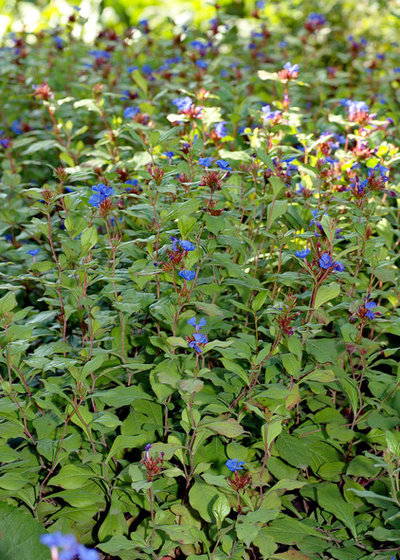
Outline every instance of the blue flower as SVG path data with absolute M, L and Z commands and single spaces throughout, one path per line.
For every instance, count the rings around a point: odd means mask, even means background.
M 92 195 L 89 199 L 89 204 L 94 207 L 99 207 L 102 202 L 115 193 L 112 187 L 108 186 L 103 183 L 96 184 L 90 188 L 97 194 Z
M 371 320 L 375 318 L 375 313 L 371 310 L 378 306 L 377 305 L 376 303 L 371 301 L 367 301 L 365 304 L 365 308 L 368 310 L 365 312 L 365 316 L 367 316 Z
M 308 18 L 308 20 L 312 25 L 317 26 L 322 26 L 326 23 L 326 19 L 325 15 L 317 13 L 311 13 Z
M 225 171 L 232 171 L 232 169 L 229 163 L 230 162 L 228 162 L 224 160 L 217 160 L 216 163 L 220 169 L 224 170 Z
M 297 73 L 299 70 L 299 64 L 294 64 L 293 66 L 290 62 L 286 62 L 284 66 L 284 69 L 291 73 Z
M 59 560 L 74 560 L 77 556 L 81 560 L 99 560 L 99 554 L 96 550 L 87 548 L 83 545 L 78 543 L 74 535 L 64 535 L 60 532 L 54 532 L 56 533 L 45 534 L 40 536 L 41 543 L 50 548 L 60 548 L 62 549 L 58 556 Z
M 139 185 L 138 184 L 138 179 L 134 178 L 135 179 L 128 179 L 124 184 L 135 186 Z
M 172 101 L 172 102 L 177 108 L 180 112 L 184 112 L 189 110 L 191 107 L 193 103 L 191 98 L 187 96 L 182 98 L 177 98 L 173 100 Z
M 232 459 L 228 459 L 225 464 L 228 469 L 232 472 L 236 472 L 237 470 L 241 470 L 245 467 L 241 466 L 244 465 L 244 461 L 240 461 L 236 458 Z
M 11 141 L 7 138 L 0 138 L 0 144 L 3 148 L 7 149 L 11 144 Z
M 172 249 L 174 252 L 178 250 L 178 239 L 175 237 L 174 236 L 170 236 L 170 240 L 172 241 Z
M 110 53 L 106 51 L 102 50 L 91 50 L 87 53 L 95 57 L 96 61 L 101 61 L 101 59 L 104 59 L 109 60 L 111 57 Z
M 201 333 L 194 333 L 193 336 L 195 340 L 198 344 L 206 344 L 208 341 L 207 336 Z
M 143 73 L 148 75 L 152 73 L 153 72 L 153 68 L 148 64 L 144 64 L 143 66 L 142 64 L 142 71 Z
M 128 107 L 124 109 L 123 114 L 124 118 L 132 118 L 139 113 L 140 113 L 140 109 L 137 107 Z
M 174 152 L 172 151 L 166 151 L 168 152 L 163 152 L 163 153 L 166 157 L 170 159 L 174 156 Z
M 203 318 L 200 319 L 198 323 L 197 324 L 196 317 L 192 317 L 186 322 L 190 325 L 193 326 L 196 330 L 196 332 L 206 325 L 206 320 Z
M 324 269 L 327 270 L 333 267 L 333 271 L 340 272 L 344 272 L 345 268 L 343 264 L 337 261 L 333 261 L 328 253 L 324 253 L 319 259 L 319 266 Z
M 195 279 L 196 275 L 197 274 L 193 271 L 187 270 L 183 270 L 178 272 L 178 275 L 186 281 L 192 281 Z
M 121 92 L 122 94 L 120 98 L 122 100 L 126 100 L 130 99 L 130 91 L 127 89 L 125 89 Z
M 319 266 L 324 269 L 326 270 L 334 266 L 331 258 L 329 254 L 328 253 L 324 253 L 319 259 Z
M 295 255 L 300 258 L 305 259 L 311 252 L 312 251 L 308 248 L 304 248 L 306 249 L 300 250 L 295 252 Z
M 341 263 L 337 261 L 333 262 L 334 266 L 333 270 L 337 272 L 343 272 L 345 270 L 345 266 Z
M 14 133 L 15 134 L 19 135 L 23 133 L 22 128 L 20 123 L 19 120 L 14 120 L 11 125 L 11 129 Z
M 200 353 L 203 351 L 202 350 L 199 345 L 203 345 L 207 344 L 208 341 L 207 336 L 201 333 L 196 332 L 193 335 L 194 340 L 189 341 L 189 347 L 193 348 L 196 352 L 196 353 Z
M 201 157 L 200 159 L 199 157 L 198 163 L 202 166 L 206 167 L 207 168 L 213 163 L 214 159 L 215 158 L 209 157 Z
M 91 189 L 105 197 L 108 197 L 114 194 L 114 189 L 110 186 L 108 186 L 103 183 L 99 183 L 99 184 L 92 186 Z
M 50 547 L 64 548 L 71 547 L 76 544 L 76 538 L 72 535 L 64 535 L 60 532 L 55 532 L 53 533 L 44 534 L 40 536 L 40 542 L 44 545 Z
M 89 202 L 90 205 L 94 207 L 99 207 L 100 205 L 105 199 L 102 195 L 97 193 L 98 194 L 91 195 L 88 202 Z
M 279 112 L 281 111 L 271 111 L 271 109 L 270 105 L 264 105 L 261 109 L 262 114 L 262 118 L 267 121 L 272 120 L 282 113 Z
M 184 240 L 180 240 L 179 243 L 180 246 L 186 251 L 191 251 L 195 250 L 196 247 L 195 246 L 192 242 Z
M 194 40 L 190 42 L 190 46 L 196 50 L 198 51 L 198 52 L 201 56 L 205 56 L 207 51 L 207 47 L 208 45 L 199 40 Z
M 356 101 L 348 99 L 349 100 L 342 100 L 342 104 L 346 106 L 348 113 L 349 118 L 352 118 L 362 112 L 364 112 L 368 113 L 369 109 L 367 104 L 365 102 L 361 101 Z
M 38 249 L 31 249 L 26 252 L 26 254 L 28 254 L 35 257 L 41 250 L 41 248 L 36 248 Z
M 206 69 L 208 66 L 208 62 L 207 62 L 203 60 L 197 60 L 196 62 L 196 66 L 200 67 L 198 68 Z
M 82 560 L 99 560 L 100 558 L 99 554 L 96 550 L 87 548 L 83 545 L 79 544 L 78 547 L 78 551 L 79 559 Z M 62 560 L 61 557 L 60 555 L 60 560 Z
M 216 134 L 218 138 L 222 138 L 226 136 L 227 135 L 226 122 L 224 121 L 220 121 L 222 122 L 217 123 L 214 128 Z
M 62 38 L 58 36 L 54 36 L 54 40 L 56 48 L 59 50 L 61 50 L 63 48 L 64 44 L 64 42 Z

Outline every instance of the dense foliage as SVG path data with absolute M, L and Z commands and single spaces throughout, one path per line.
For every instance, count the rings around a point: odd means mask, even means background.
M 41 539 L 47 545 L 64 546 L 63 534 L 75 534 L 68 557 L 96 558 L 84 545 L 96 548 L 104 558 L 127 560 L 168 558 L 210 560 L 389 559 L 400 547 L 399 257 L 399 45 L 350 36 L 322 14 L 306 15 L 289 34 L 284 27 L 268 27 L 260 2 L 250 18 L 243 20 L 218 12 L 203 32 L 166 21 L 155 28 L 146 19 L 120 35 L 107 27 L 90 47 L 73 33 L 82 16 L 75 10 L 64 29 L 6 35 L 0 53 L 1 252 L 0 547 L 2 560 L 51 558 L 48 548 L 38 542 L 40 533 L 58 533 Z

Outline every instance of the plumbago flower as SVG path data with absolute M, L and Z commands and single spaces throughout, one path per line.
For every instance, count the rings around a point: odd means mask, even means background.
M 140 109 L 137 107 L 128 107 L 124 109 L 123 114 L 124 118 L 132 118 L 138 114 L 140 113 Z
M 350 321 L 355 321 L 357 317 L 361 319 L 366 318 L 370 320 L 374 320 L 376 315 L 380 315 L 375 309 L 377 306 L 376 302 L 370 301 L 370 296 L 367 295 L 364 299 L 363 304 L 358 307 L 355 313 L 350 316 Z
M 234 473 L 234 477 L 228 479 L 228 483 L 239 495 L 239 491 L 244 489 L 251 483 L 251 479 L 250 475 L 246 473 L 239 475 L 238 471 L 244 469 L 244 461 L 240 461 L 236 458 L 232 459 L 228 459 L 225 464 L 225 465 L 230 471 Z M 238 513 L 240 513 L 242 508 L 239 500 L 237 508 Z
M 230 165 L 228 161 L 222 160 L 217 160 L 216 163 L 219 168 L 224 171 L 232 171 L 232 167 Z
M 30 255 L 34 257 L 36 257 L 39 253 L 41 250 L 41 248 L 36 248 L 38 249 L 31 249 L 27 251 L 26 250 L 26 254 Z
M 281 119 L 282 115 L 281 111 L 272 111 L 270 105 L 265 105 L 261 107 L 262 118 L 264 122 L 270 122 L 271 124 L 275 124 Z
M 278 76 L 281 81 L 294 79 L 298 77 L 299 69 L 300 69 L 299 64 L 294 64 L 294 65 L 289 62 L 287 62 L 284 66 L 283 70 L 282 70 L 278 72 Z
M 206 325 L 206 320 L 202 317 L 197 324 L 196 317 L 193 317 L 186 322 L 195 328 L 195 333 L 191 337 L 187 336 L 186 337 L 190 347 L 194 349 L 196 353 L 201 353 L 205 345 L 208 341 L 207 336 L 199 332 L 202 328 L 202 327 Z
M 178 275 L 186 281 L 193 281 L 196 276 L 196 274 L 194 271 L 186 270 L 182 270 L 178 272 Z
M 341 100 L 341 104 L 345 106 L 348 113 L 348 117 L 349 121 L 358 123 L 359 124 L 366 124 L 376 116 L 371 114 L 370 115 L 368 105 L 363 101 L 357 101 L 349 99 Z
M 189 251 L 193 251 L 197 248 L 192 242 L 185 240 L 180 240 L 176 237 L 170 235 L 170 239 L 172 242 L 172 250 L 167 249 L 168 261 L 161 263 L 162 269 L 166 272 L 170 272 L 174 270 L 178 265 L 184 266 L 183 262 Z
M 311 252 L 312 251 L 308 248 L 304 248 L 306 249 L 300 250 L 295 252 L 295 255 L 300 258 L 305 259 Z
M 331 256 L 327 253 L 323 253 L 319 259 L 318 263 L 319 263 L 320 268 L 325 269 L 323 270 L 328 270 L 332 269 L 332 271 L 338 272 L 342 272 L 346 269 L 345 268 L 343 264 L 337 261 L 332 261 L 332 260 Z
M 77 559 L 82 560 L 100 560 L 100 555 L 96 550 L 88 548 L 77 542 L 75 536 L 70 534 L 64 535 L 60 532 L 54 532 L 56 533 L 45 534 L 40 536 L 40 542 L 51 549 L 52 560 L 73 560 Z
M 232 472 L 236 472 L 237 470 L 241 470 L 243 469 L 244 461 L 240 461 L 236 458 L 232 459 L 228 459 L 225 464 L 228 469 Z
M 227 136 L 228 132 L 226 126 L 226 122 L 224 121 L 220 121 L 222 122 L 217 123 L 214 128 L 215 133 L 218 138 L 221 139 L 226 136 Z
M 326 22 L 326 18 L 325 15 L 314 12 L 309 15 L 304 25 L 305 28 L 311 33 L 315 32 L 316 30 L 320 29 L 324 26 Z
M 164 457 L 164 453 L 162 451 L 159 456 L 155 457 L 150 457 L 151 444 L 150 443 L 145 446 L 145 454 L 141 461 L 141 463 L 145 466 L 146 470 L 147 478 L 148 482 L 153 481 L 154 477 L 158 475 L 161 471 L 163 466 Z
M 92 185 L 91 190 L 95 191 L 96 194 L 92 195 L 89 199 L 89 204 L 94 207 L 99 207 L 107 198 L 111 196 L 115 193 L 112 187 L 108 186 L 103 183 L 98 184 L 93 186 Z
M 193 102 L 191 98 L 187 96 L 183 98 L 177 98 L 173 100 L 172 101 L 172 102 L 177 108 L 180 112 L 184 112 L 189 111 L 193 104 Z
M 198 161 L 199 165 L 200 165 L 206 168 L 210 167 L 214 160 L 214 158 L 210 157 L 200 157 Z

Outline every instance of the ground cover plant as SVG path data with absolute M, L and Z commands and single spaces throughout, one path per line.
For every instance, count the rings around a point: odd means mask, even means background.
M 83 16 L 73 8 L 64 27 L 5 35 L 0 52 L 1 263 L 0 268 L 0 550 L 2 559 L 176 559 L 223 560 L 394 559 L 400 546 L 399 240 L 399 45 L 352 34 L 329 13 L 308 13 L 298 20 L 269 26 L 263 3 L 257 3 L 245 20 L 215 7 L 215 18 L 199 27 L 143 20 L 122 32 L 105 27 L 90 46 L 78 36 Z

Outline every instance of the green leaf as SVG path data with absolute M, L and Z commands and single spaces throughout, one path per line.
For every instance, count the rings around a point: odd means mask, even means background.
M 275 176 L 270 176 L 269 181 L 272 187 L 273 193 L 274 196 L 277 197 L 281 191 L 285 189 L 286 187 L 284 183 L 279 177 Z
M 109 406 L 118 408 L 122 406 L 126 406 L 131 404 L 137 399 L 146 399 L 151 400 L 151 397 L 142 391 L 139 387 L 133 386 L 126 387 L 120 386 L 109 390 L 96 392 L 92 395 Z
M 179 544 L 193 544 L 198 543 L 201 539 L 196 531 L 194 530 L 195 528 L 189 525 L 185 525 L 159 525 L 157 529 L 164 531 L 170 540 Z
M 89 468 L 85 468 L 77 465 L 71 464 L 67 464 L 61 468 L 60 472 L 49 480 L 49 485 L 56 486 L 60 486 L 65 489 L 69 489 L 71 490 L 78 489 L 85 485 L 90 479 L 96 476 Z
M 9 292 L 4 296 L 0 299 L 0 315 L 5 315 L 3 314 L 7 313 L 16 307 L 17 303 L 15 294 L 13 292 Z
M 296 378 L 297 378 L 301 370 L 301 363 L 300 361 L 295 355 L 291 354 L 285 354 L 281 355 L 283 365 L 286 371 L 291 375 Z
M 304 521 L 300 521 L 284 515 L 283 517 L 273 520 L 268 528 L 265 529 L 266 534 L 270 535 L 276 542 L 289 545 L 294 544 L 299 545 L 305 537 L 310 536 L 321 538 L 328 538 L 318 532 L 315 528 Z
M 225 496 L 220 496 L 214 504 L 212 508 L 212 512 L 215 518 L 217 523 L 217 527 L 220 528 L 224 520 L 229 514 L 231 509 L 228 501 Z
M 291 465 L 301 468 L 309 466 L 312 459 L 312 456 L 310 452 L 309 445 L 305 439 L 301 439 L 282 432 L 278 437 L 275 443 L 275 449 L 279 454 L 279 456 Z
M 135 449 L 143 446 L 148 443 L 148 437 L 146 433 L 138 435 L 118 435 L 114 440 L 110 450 L 105 461 L 107 464 L 111 459 L 111 458 L 118 454 L 123 450 L 128 449 Z
M 331 513 L 338 519 L 343 522 L 346 527 L 349 528 L 354 538 L 357 538 L 357 531 L 354 518 L 354 507 L 349 503 L 344 500 L 337 485 L 326 483 L 317 485 L 317 492 L 318 502 L 322 509 Z
M 314 308 L 317 309 L 325 303 L 338 296 L 340 292 L 340 284 L 333 282 L 328 285 L 322 285 L 318 290 L 315 300 Z
M 275 200 L 268 205 L 267 218 L 267 224 L 270 228 L 278 218 L 285 214 L 289 203 L 285 200 Z
M 262 291 L 264 292 L 259 292 L 254 298 L 251 305 L 253 311 L 257 312 L 264 304 L 268 294 L 267 291 Z
M 243 380 L 246 385 L 249 383 L 249 377 L 247 372 L 238 364 L 232 360 L 231 360 L 227 358 L 222 358 L 221 360 L 224 366 L 227 370 L 236 374 Z
M 208 523 L 214 523 L 215 521 L 213 513 L 213 506 L 223 494 L 215 488 L 209 485 L 199 481 L 196 481 L 191 489 L 189 493 L 189 501 L 191 506 L 200 513 L 202 519 Z
M 270 558 L 278 547 L 277 543 L 275 541 L 265 528 L 261 528 L 258 533 L 254 540 L 254 544 L 259 550 L 263 558 Z
M 142 75 L 139 70 L 135 69 L 131 74 L 131 76 L 136 83 L 146 96 L 147 96 L 148 86 L 147 81 Z
M 50 553 L 49 548 L 40 543 L 40 536 L 46 532 L 40 523 L 31 516 L 14 506 L 3 503 L 0 506 L 0 556 L 1 560 L 30 560 L 35 559 L 46 560 L 50 560 Z
M 81 238 L 81 247 L 82 255 L 87 255 L 91 249 L 95 246 L 98 240 L 97 229 L 95 226 L 93 226 L 83 231 Z
M 210 417 L 204 417 L 198 427 L 204 427 L 226 437 L 235 438 L 242 434 L 244 430 L 240 424 L 236 420 L 232 418 L 228 418 L 225 420 L 214 420 L 210 421 Z

